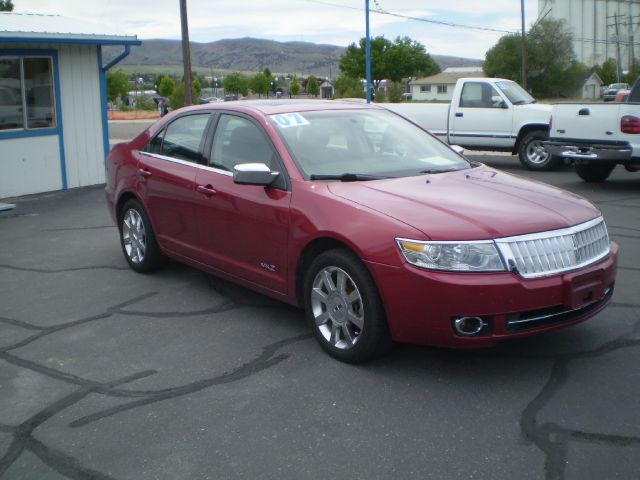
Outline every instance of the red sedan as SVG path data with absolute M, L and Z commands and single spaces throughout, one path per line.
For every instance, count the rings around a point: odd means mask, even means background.
M 347 362 L 362 361 L 384 352 L 392 340 L 450 347 L 475 348 L 495 345 L 500 340 L 536 334 L 580 322 L 601 311 L 611 300 L 615 277 L 617 245 L 610 241 L 601 213 L 588 201 L 574 194 L 473 163 L 409 121 L 380 107 L 336 102 L 277 101 L 211 104 L 174 111 L 129 143 L 116 146 L 108 158 L 107 202 L 119 229 L 124 256 L 133 270 L 144 273 L 161 266 L 167 256 L 294 305 L 303 306 L 310 325 L 321 346 L 334 357 Z

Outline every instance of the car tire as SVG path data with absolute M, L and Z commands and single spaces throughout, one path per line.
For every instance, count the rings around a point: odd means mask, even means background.
M 361 261 L 351 252 L 344 249 L 334 249 L 323 252 L 313 260 L 307 271 L 304 283 L 304 303 L 307 319 L 310 324 L 316 338 L 324 350 L 336 359 L 349 363 L 360 363 L 377 357 L 386 352 L 392 343 L 381 298 L 372 277 Z
M 616 165 L 614 164 L 588 164 L 582 163 L 582 164 L 575 164 L 576 172 L 581 179 L 589 183 L 600 183 L 606 180 L 614 169 Z
M 137 199 L 130 199 L 122 206 L 118 219 L 120 241 L 123 253 L 130 267 L 135 271 L 139 273 L 147 273 L 157 269 L 165 263 L 166 259 L 159 249 L 155 237 L 152 227 L 147 214 L 144 208 Z
M 557 166 L 560 161 L 560 157 L 550 155 L 541 143 L 549 139 L 546 132 L 542 130 L 534 130 L 527 133 L 521 141 L 518 150 L 519 161 L 529 170 L 546 171 L 551 170 Z

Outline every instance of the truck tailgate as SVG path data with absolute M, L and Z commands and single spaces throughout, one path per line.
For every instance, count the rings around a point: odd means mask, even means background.
M 598 139 L 602 141 L 611 140 L 619 140 L 619 116 L 620 104 L 590 103 L 592 104 L 558 104 L 554 105 L 552 116 L 552 129 L 549 136 L 555 140 L 569 139 L 592 140 Z

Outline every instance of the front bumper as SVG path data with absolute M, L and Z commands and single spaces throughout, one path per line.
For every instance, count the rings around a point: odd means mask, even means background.
M 630 144 L 626 142 L 613 143 L 609 144 L 599 144 L 591 142 L 567 140 L 550 140 L 543 143 L 547 151 L 552 155 L 587 162 L 598 161 L 625 162 L 631 160 L 632 156 L 633 150 Z
M 385 308 L 392 337 L 397 341 L 455 348 L 475 348 L 490 347 L 505 339 L 528 336 L 575 324 L 594 316 L 609 304 L 612 294 L 615 280 L 618 246 L 612 241 L 610 254 L 598 263 L 567 273 L 543 278 L 526 280 L 511 272 L 487 273 L 444 273 L 420 269 L 409 264 L 397 267 L 372 263 L 367 264 L 377 283 Z M 452 319 L 465 316 L 480 317 L 490 326 L 478 336 L 459 336 L 452 327 Z

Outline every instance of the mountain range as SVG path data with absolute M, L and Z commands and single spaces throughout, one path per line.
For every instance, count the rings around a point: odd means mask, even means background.
M 193 68 L 215 72 L 239 71 L 244 72 L 256 72 L 268 68 L 274 73 L 325 76 L 337 76 L 339 72 L 339 59 L 346 48 L 340 46 L 302 42 L 279 42 L 271 40 L 250 38 L 226 39 L 208 43 L 191 43 L 191 58 Z M 181 42 L 177 40 L 143 40 L 141 46 L 132 48 L 131 54 L 118 65 L 133 67 L 174 67 L 182 65 L 182 55 Z M 442 69 L 452 66 L 460 67 L 482 65 L 482 60 L 448 56 L 431 55 Z M 107 60 L 117 54 L 119 50 L 109 50 L 106 55 Z

